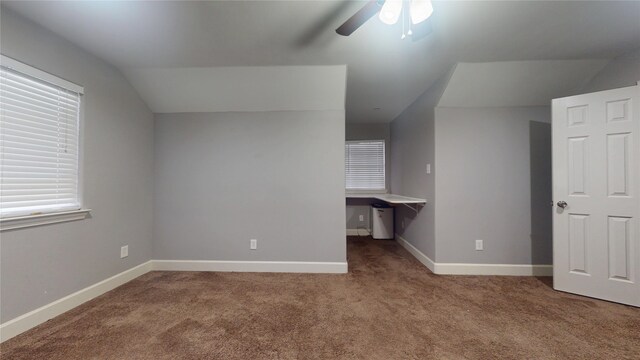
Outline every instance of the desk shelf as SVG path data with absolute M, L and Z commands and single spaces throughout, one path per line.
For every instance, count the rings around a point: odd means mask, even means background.
M 346 199 L 364 199 L 362 198 L 374 199 L 382 201 L 392 205 L 402 205 L 414 210 L 417 214 L 420 208 L 424 206 L 427 202 L 427 200 L 418 198 L 409 197 L 401 195 L 393 194 L 360 193 L 354 193 L 350 194 L 346 194 Z

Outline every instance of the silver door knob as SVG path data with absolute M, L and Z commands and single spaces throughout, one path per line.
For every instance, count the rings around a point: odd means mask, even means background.
M 558 201 L 557 206 L 564 209 L 565 208 L 566 208 L 568 204 L 564 201 Z

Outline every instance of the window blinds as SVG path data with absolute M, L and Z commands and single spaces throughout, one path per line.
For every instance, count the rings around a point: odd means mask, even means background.
M 346 142 L 345 163 L 346 185 L 346 189 L 357 190 L 385 190 L 385 143 L 382 141 L 352 141 Z
M 0 66 L 0 217 L 6 217 L 75 209 L 79 209 L 79 116 L 81 95 L 78 93 L 25 74 L 12 68 Z

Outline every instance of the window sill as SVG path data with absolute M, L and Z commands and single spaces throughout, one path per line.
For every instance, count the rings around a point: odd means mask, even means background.
M 91 209 L 81 209 L 77 210 L 44 214 L 21 216 L 0 219 L 0 231 L 5 231 L 45 225 L 73 221 L 82 220 L 88 217 Z

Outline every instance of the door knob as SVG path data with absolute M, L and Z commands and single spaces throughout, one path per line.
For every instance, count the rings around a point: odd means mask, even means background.
M 564 201 L 558 201 L 557 206 L 564 209 L 565 208 L 566 208 L 568 204 Z

